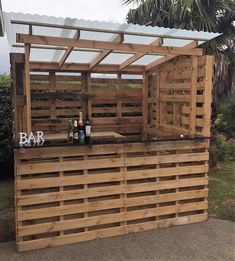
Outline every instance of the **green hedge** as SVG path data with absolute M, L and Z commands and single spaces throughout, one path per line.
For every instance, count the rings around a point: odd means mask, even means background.
M 12 133 L 12 94 L 11 81 L 10 76 L 4 75 L 0 75 L 0 168 L 1 178 L 4 177 L 12 177 L 13 175 L 13 154 Z

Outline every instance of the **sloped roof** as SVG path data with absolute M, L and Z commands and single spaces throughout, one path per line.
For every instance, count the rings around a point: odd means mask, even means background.
M 166 47 L 185 47 L 196 41 L 199 45 L 220 35 L 215 33 L 177 29 L 173 29 L 161 27 L 143 26 L 123 23 L 121 24 L 117 23 L 94 21 L 49 16 L 45 16 L 19 13 L 4 13 L 4 18 L 5 26 L 10 52 L 20 53 L 24 52 L 23 44 L 17 44 L 16 37 L 16 33 L 25 34 L 29 34 L 30 24 L 34 35 L 48 36 L 73 39 L 76 32 L 79 30 L 79 40 L 102 41 L 112 42 L 118 34 L 123 36 L 123 43 L 142 45 L 152 45 L 154 41 L 161 40 L 161 46 Z M 59 63 L 66 50 L 66 46 L 56 45 L 52 45 L 47 48 L 40 48 L 40 44 L 31 44 L 30 62 L 50 62 Z M 82 48 L 75 46 L 66 59 L 65 63 L 74 63 L 89 64 L 97 58 L 102 50 L 96 47 L 92 48 Z M 99 64 L 110 64 L 121 65 L 126 61 L 131 59 L 136 52 L 126 52 L 118 50 L 112 50 Z M 146 52 L 145 55 L 140 55 L 138 60 L 133 59 L 132 65 L 146 66 L 164 57 L 163 54 L 155 52 Z

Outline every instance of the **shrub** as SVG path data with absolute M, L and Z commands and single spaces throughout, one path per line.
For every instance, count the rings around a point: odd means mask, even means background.
M 232 98 L 234 97 L 226 97 L 218 104 L 218 108 L 216 108 L 216 115 L 215 119 L 213 123 L 215 132 L 224 133 L 222 134 L 226 136 L 226 138 L 235 138 L 235 100 Z
M 216 137 L 215 141 L 216 151 L 217 157 L 219 161 L 235 161 L 235 140 L 231 139 L 232 138 L 228 139 L 222 134 L 218 134 Z
M 0 75 L 0 163 L 1 177 L 7 177 L 12 176 L 13 170 L 13 154 L 12 133 L 12 94 L 11 81 L 10 76 L 2 75 Z

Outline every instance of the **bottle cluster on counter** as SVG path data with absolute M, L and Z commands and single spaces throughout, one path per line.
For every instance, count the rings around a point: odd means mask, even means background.
M 88 144 L 90 143 L 91 129 L 89 118 L 87 115 L 85 120 L 84 121 L 82 111 L 81 113 L 80 111 L 78 120 L 69 120 L 68 131 L 68 143 L 81 144 Z

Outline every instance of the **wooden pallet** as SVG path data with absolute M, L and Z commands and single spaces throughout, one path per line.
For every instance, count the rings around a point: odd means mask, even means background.
M 149 90 L 149 97 L 148 101 L 149 105 L 149 126 L 153 129 L 161 130 L 163 133 L 182 134 L 209 137 L 210 133 L 211 100 L 213 67 L 212 69 L 213 60 L 213 56 L 192 57 L 180 56 L 167 63 L 162 64 L 156 71 L 156 74 L 152 76 L 152 78 Z
M 23 251 L 67 244 L 158 228 L 204 221 L 207 217 L 208 177 L 208 153 L 209 139 L 203 140 L 188 140 L 142 143 L 83 146 L 74 146 L 19 149 L 15 150 L 15 184 L 16 206 L 16 242 L 18 251 Z

